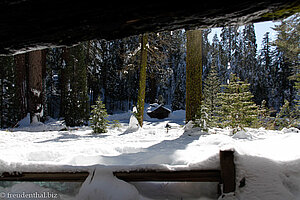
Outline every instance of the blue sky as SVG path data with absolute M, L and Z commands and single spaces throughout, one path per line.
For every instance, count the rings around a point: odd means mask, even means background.
M 266 32 L 270 32 L 270 35 L 272 40 L 276 39 L 276 31 L 275 31 L 270 27 L 274 27 L 276 25 L 280 24 L 280 22 L 276 22 L 268 21 L 267 22 L 263 22 L 257 23 L 254 24 L 255 29 L 256 39 L 258 49 L 261 49 L 261 47 L 263 36 Z M 211 33 L 210 33 L 208 37 L 211 42 L 213 37 L 214 36 L 216 32 L 218 35 L 219 36 L 221 32 L 221 28 L 213 28 Z M 220 40 L 220 37 L 219 38 Z
M 265 22 L 255 23 L 254 25 L 255 27 L 255 31 L 257 43 L 258 49 L 261 49 L 261 47 L 263 36 L 266 32 L 270 32 L 270 37 L 272 40 L 272 41 L 276 39 L 277 33 L 277 32 L 272 29 L 271 28 L 271 27 L 275 27 L 275 25 L 279 25 L 280 23 L 281 22 L 277 22 L 267 21 L 269 22 Z

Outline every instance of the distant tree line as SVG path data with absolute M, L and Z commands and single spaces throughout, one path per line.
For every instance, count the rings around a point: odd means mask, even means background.
M 137 105 L 140 73 L 141 45 L 141 36 L 134 36 L 126 38 L 111 41 L 97 40 L 87 41 L 70 48 L 55 48 L 0 58 L 1 73 L 0 78 L 0 128 L 12 127 L 29 112 L 33 121 L 45 120 L 47 115 L 56 118 L 64 118 L 68 126 L 78 126 L 88 123 L 91 108 L 100 96 L 109 113 L 131 110 L 133 106 Z M 271 42 L 269 33 L 265 33 L 261 50 L 257 50 L 256 38 L 253 24 L 246 25 L 242 28 L 235 26 L 225 27 L 221 29 L 220 39 L 216 34 L 211 42 L 207 39 L 211 29 L 202 30 L 202 80 L 203 98 L 210 99 L 212 106 L 216 93 L 207 88 L 209 84 L 227 85 L 230 79 L 230 74 L 235 74 L 240 80 L 248 83 L 250 90 L 253 95 L 252 100 L 259 106 L 264 99 L 267 108 L 278 113 L 286 100 L 291 104 L 295 104 L 299 98 L 299 15 L 295 15 L 283 21 L 274 28 L 278 33 L 276 40 Z M 186 93 L 186 30 L 181 30 L 158 33 L 148 33 L 145 102 L 151 103 L 159 101 L 171 106 L 172 110 L 185 109 Z M 219 82 L 213 81 L 212 76 L 217 76 Z M 225 87 L 219 87 L 217 93 L 222 92 Z

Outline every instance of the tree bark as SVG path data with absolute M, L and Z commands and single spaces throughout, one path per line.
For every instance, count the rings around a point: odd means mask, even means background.
M 194 118 L 199 107 L 201 103 L 202 95 L 202 30 L 191 30 L 187 32 L 187 45 L 186 68 L 186 123 Z
M 41 121 L 40 120 L 43 115 L 43 65 L 45 65 L 45 54 L 41 51 L 43 50 L 36 50 L 38 51 L 33 51 L 28 53 L 28 107 L 29 109 L 31 122 Z
M 147 48 L 148 36 L 147 34 L 143 34 L 141 40 L 141 64 L 139 80 L 138 103 L 137 101 L 137 118 L 140 126 L 142 127 L 143 125 L 144 105 L 145 101 L 146 83 L 146 76 L 147 58 Z

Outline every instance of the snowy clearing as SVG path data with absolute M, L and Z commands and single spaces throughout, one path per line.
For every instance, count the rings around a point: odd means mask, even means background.
M 298 129 L 284 129 L 280 131 L 273 131 L 262 129 L 247 129 L 232 136 L 230 129 L 210 129 L 208 133 L 201 132 L 196 129 L 184 128 L 184 111 L 177 111 L 172 113 L 169 118 L 162 120 L 147 118 L 142 129 L 132 129 L 133 123 L 129 124 L 130 113 L 117 114 L 110 116 L 110 120 L 120 120 L 120 127 L 110 127 L 108 133 L 95 135 L 89 127 L 83 127 L 68 131 L 56 131 L 30 132 L 18 129 L 12 132 L 6 131 L 0 131 L 1 136 L 0 145 L 0 172 L 25 171 L 70 171 L 85 170 L 94 171 L 83 184 L 66 184 L 64 190 L 46 184 L 20 183 L 13 185 L 1 182 L 0 191 L 6 194 L 15 192 L 51 192 L 57 193 L 60 199 L 89 199 L 203 199 L 217 199 L 217 183 L 138 183 L 130 184 L 117 179 L 111 174 L 114 169 L 141 169 L 153 168 L 174 169 L 178 168 L 193 169 L 219 169 L 219 150 L 235 149 L 236 179 L 236 193 L 225 196 L 219 199 L 270 199 L 274 200 L 289 199 L 300 199 L 300 133 Z M 165 127 L 167 123 L 172 127 L 167 130 Z M 244 178 L 245 184 L 241 183 Z M 72 187 L 76 189 L 67 189 Z

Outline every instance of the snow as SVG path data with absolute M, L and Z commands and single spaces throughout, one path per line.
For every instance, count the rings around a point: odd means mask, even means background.
M 118 200 L 122 197 L 122 200 L 136 200 L 141 199 L 139 193 L 136 188 L 132 185 L 116 178 L 112 172 L 109 168 L 98 168 L 93 172 L 89 176 L 83 184 L 76 199 L 80 200 L 101 199 Z
M 2 197 L 6 197 L 8 199 L 58 199 L 58 200 L 62 199 L 54 190 L 42 187 L 33 183 L 18 183 L 9 188 L 0 188 L 1 194 L 0 192 L 1 198 L 2 199 L 6 199 Z M 4 195 L 6 196 L 1 196 Z
M 0 131 L 1 138 L 0 143 L 0 172 L 27 171 L 89 171 L 90 175 L 82 185 L 77 185 L 78 189 L 69 194 L 52 188 L 31 183 L 19 183 L 12 185 L 6 185 L 0 182 L 0 192 L 10 193 L 25 192 L 30 193 L 37 192 L 41 193 L 46 192 L 58 194 L 59 199 L 89 199 L 135 199 L 139 200 L 156 199 L 217 199 L 217 183 L 127 183 L 114 177 L 111 171 L 118 170 L 147 169 L 219 169 L 219 150 L 234 149 L 236 169 L 236 194 L 227 194 L 218 198 L 227 200 L 232 199 L 243 199 L 247 200 L 262 199 L 300 199 L 300 132 L 297 128 L 284 129 L 280 131 L 248 128 L 233 135 L 231 129 L 223 129 L 217 128 L 209 129 L 208 133 L 192 128 L 190 123 L 184 126 L 185 111 L 175 111 L 166 119 L 162 120 L 145 118 L 143 127 L 136 127 L 137 123 L 131 112 L 117 114 L 109 116 L 109 120 L 120 120 L 121 127 L 110 127 L 108 132 L 104 134 L 92 134 L 92 130 L 88 127 L 80 127 L 70 130 L 65 129 L 63 122 L 50 119 L 45 123 L 29 124 L 28 117 L 19 122 L 19 127 L 9 131 L 5 130 Z M 172 127 L 167 130 L 165 127 L 167 123 Z M 245 179 L 245 185 L 240 183 Z
M 30 126 L 30 113 L 27 113 L 26 117 L 24 118 L 18 122 L 18 125 L 22 127 L 29 126 Z
M 139 123 L 136 117 L 132 114 L 130 117 L 129 124 L 127 130 L 125 132 L 126 134 L 138 131 L 140 127 Z
M 193 121 L 190 121 L 185 125 L 184 130 L 184 134 L 186 134 L 190 136 L 204 135 L 208 133 L 202 131 L 200 127 L 193 127 L 194 125 Z
M 51 118 L 47 118 L 49 119 L 44 123 L 38 121 L 36 116 L 33 117 L 32 123 L 30 123 L 30 113 L 28 113 L 25 118 L 24 118 L 18 122 L 17 127 L 18 128 L 14 128 L 13 131 L 27 131 L 34 132 L 51 131 L 55 131 L 66 129 L 67 127 L 65 126 L 63 121 L 58 121 Z

